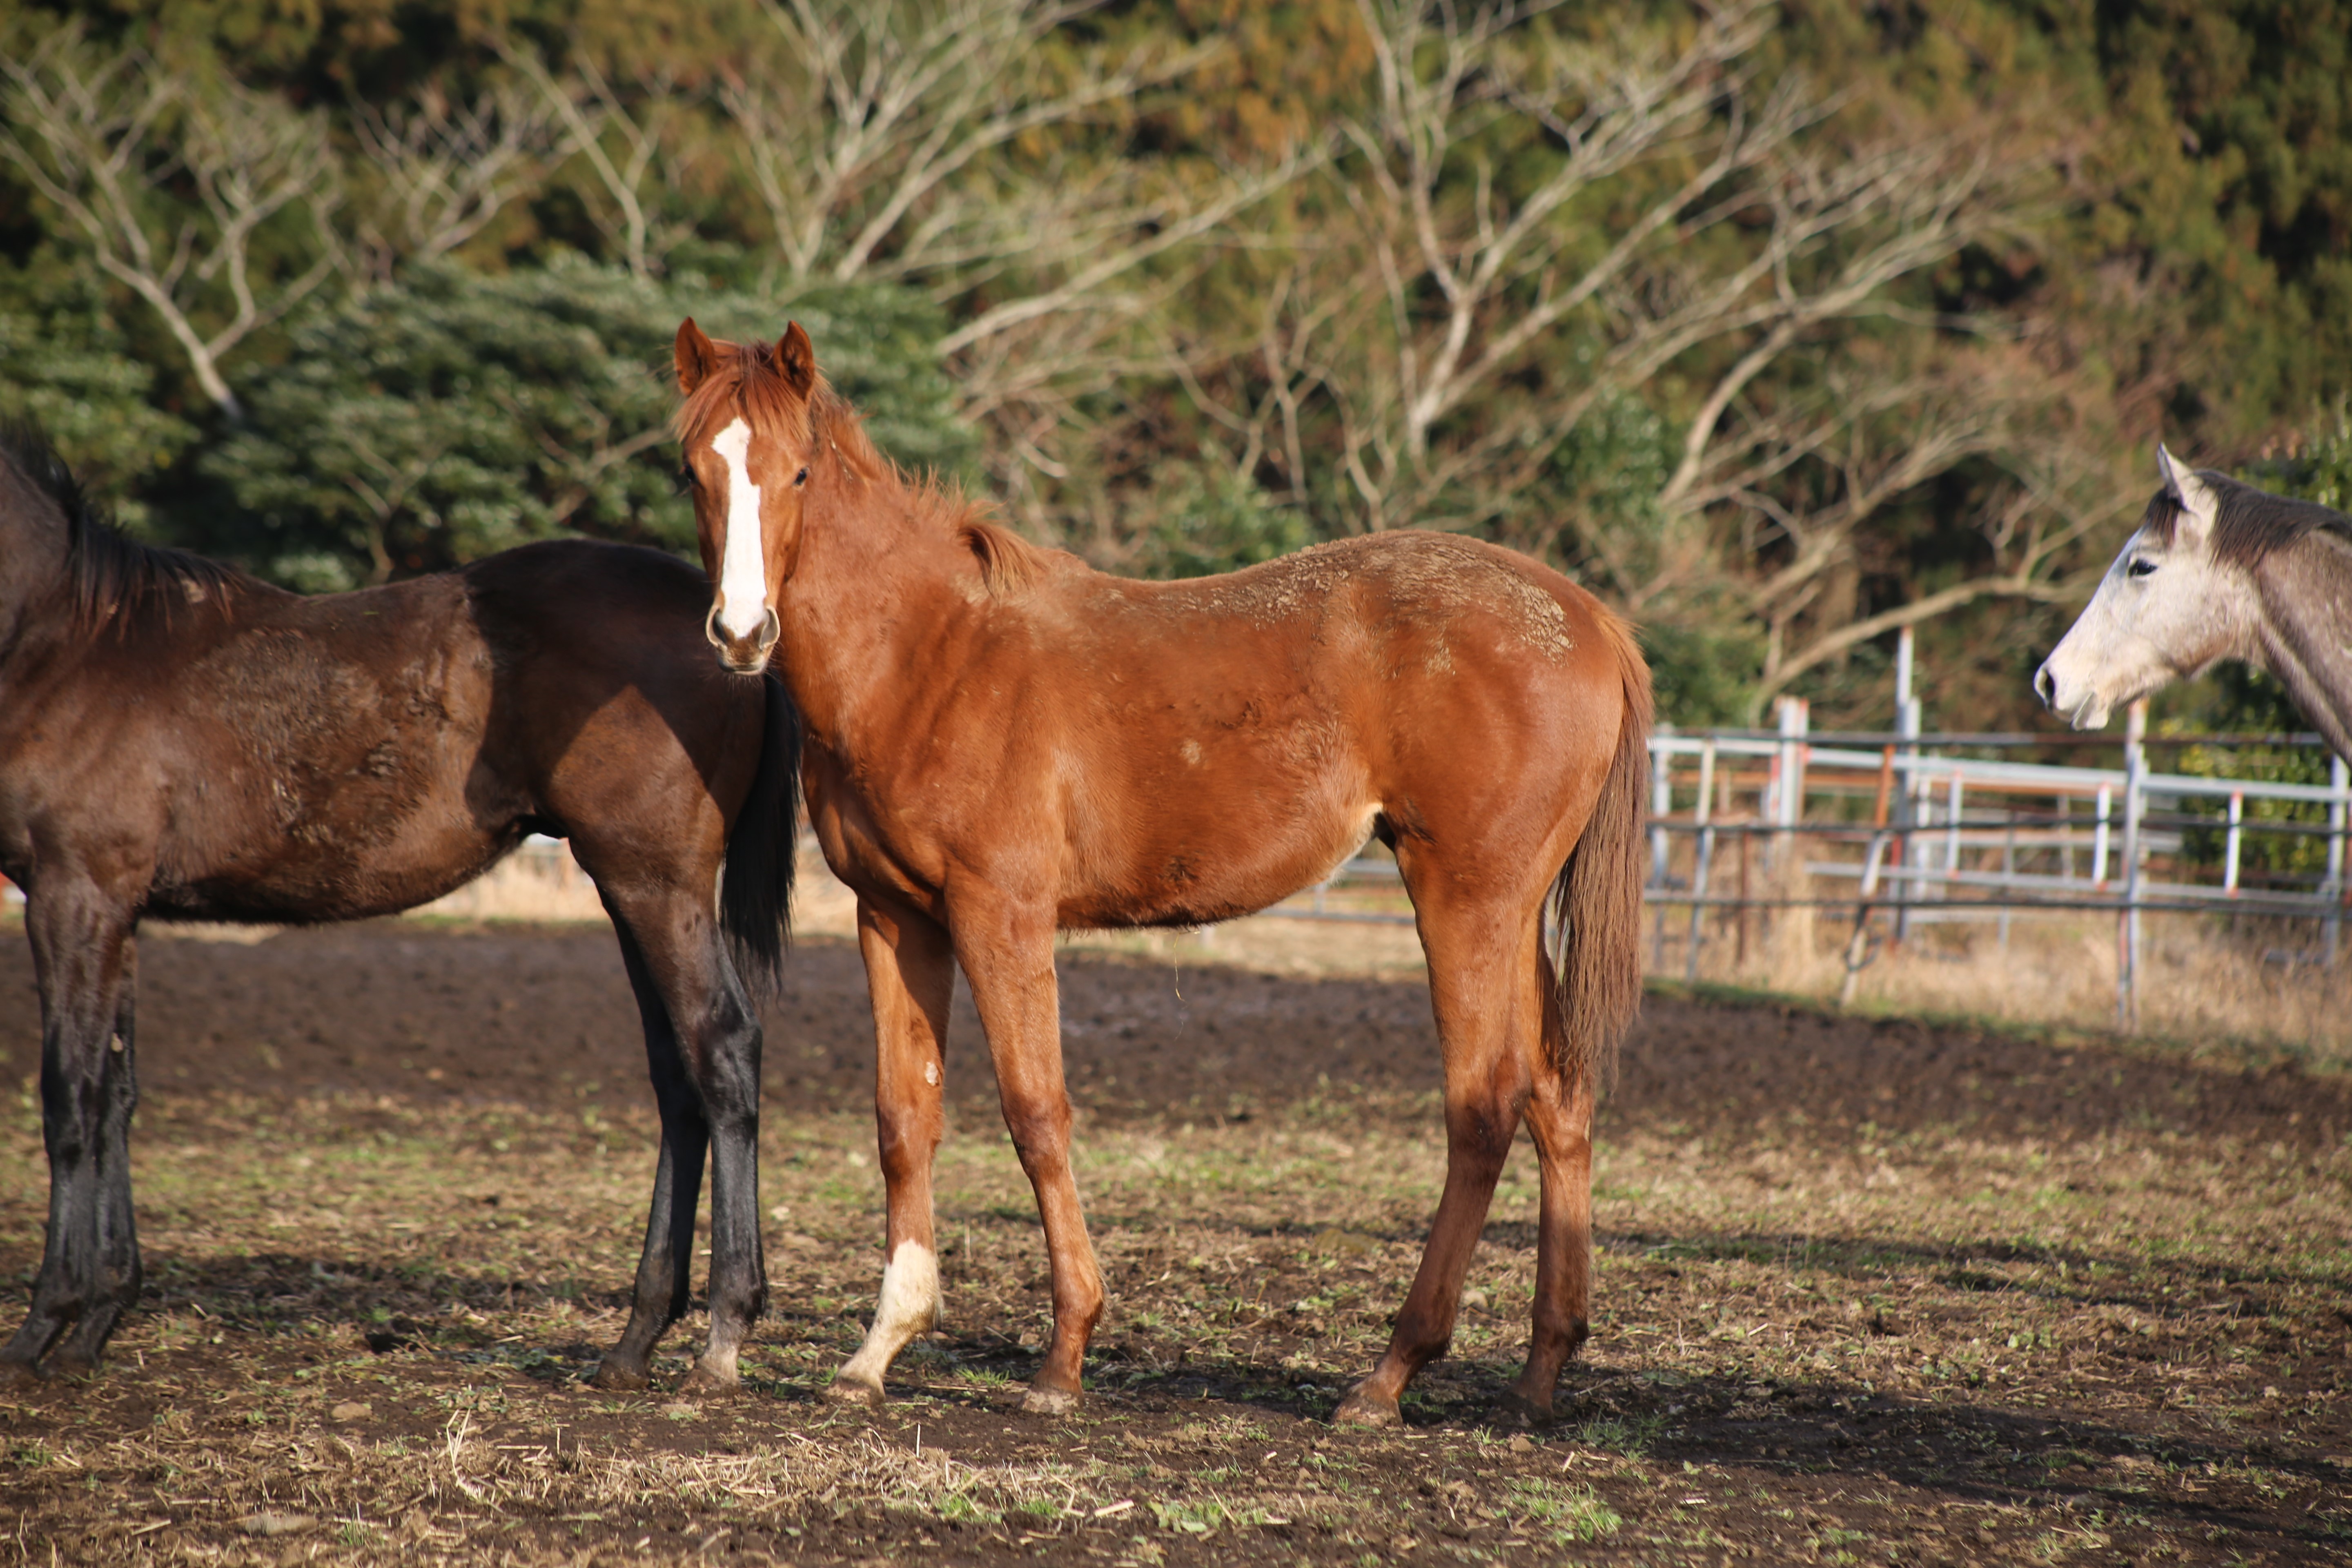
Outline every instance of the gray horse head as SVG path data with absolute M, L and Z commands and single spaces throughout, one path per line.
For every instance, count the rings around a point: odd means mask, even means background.
M 2303 710 L 2340 746 L 2352 710 L 2352 520 L 2315 503 L 2273 496 L 2217 472 L 2189 470 L 2160 446 L 2157 457 L 2163 482 L 2078 620 L 2039 669 L 2034 686 L 2045 703 L 2081 730 L 2102 727 L 2114 710 L 2225 658 L 2244 658 L 2282 678 Z

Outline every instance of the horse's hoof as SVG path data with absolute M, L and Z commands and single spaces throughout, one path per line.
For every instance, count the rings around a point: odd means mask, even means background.
M 629 1369 L 608 1359 L 602 1362 L 590 1380 L 590 1385 L 601 1391 L 617 1393 L 644 1392 L 650 1384 L 646 1371 Z
M 41 1373 L 32 1363 L 10 1360 L 0 1362 L 0 1389 L 28 1390 L 37 1386 L 44 1381 Z
M 1023 1404 L 1024 1414 L 1058 1417 L 1075 1413 L 1081 1405 L 1083 1395 L 1077 1391 L 1033 1384 L 1024 1394 Z
M 100 1363 L 97 1359 L 75 1352 L 60 1352 L 50 1356 L 39 1374 L 48 1378 L 81 1382 L 92 1381 L 99 1373 Z
M 1556 1414 L 1549 1398 L 1539 1403 L 1516 1388 L 1505 1390 L 1499 1401 L 1506 1415 L 1522 1426 L 1529 1427 L 1546 1427 L 1553 1424 Z
M 1333 1415 L 1333 1425 L 1371 1428 L 1395 1426 L 1401 1424 L 1401 1414 L 1395 1401 L 1368 1392 L 1360 1383 L 1343 1400 Z
M 824 1389 L 824 1398 L 832 1403 L 879 1409 L 886 1405 L 886 1394 L 879 1383 L 869 1384 L 856 1379 L 837 1375 Z
M 678 1397 L 698 1396 L 725 1396 L 740 1390 L 740 1378 L 730 1375 L 722 1375 L 697 1363 L 679 1384 L 677 1394 Z

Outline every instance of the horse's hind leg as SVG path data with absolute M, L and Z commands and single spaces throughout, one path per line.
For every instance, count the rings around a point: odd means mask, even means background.
M 1538 1016 L 1519 993 L 1529 969 L 1524 950 L 1533 921 L 1491 908 L 1448 909 L 1443 893 L 1415 890 L 1444 1067 L 1448 1163 L 1445 1184 L 1418 1270 L 1395 1322 L 1390 1345 L 1373 1372 L 1350 1390 L 1334 1415 L 1341 1424 L 1388 1425 L 1399 1420 L 1398 1400 L 1413 1375 L 1449 1348 L 1465 1278 L 1532 1083 L 1529 1034 Z
M 26 1321 L 0 1353 L 0 1385 L 32 1379 L 44 1357 L 69 1327 L 85 1325 L 67 1344 L 59 1363 L 67 1371 L 92 1367 L 119 1315 L 137 1297 L 142 1276 L 131 1215 L 127 1137 L 135 1092 L 128 1036 L 130 991 L 134 978 L 128 908 L 87 881 L 70 881 L 54 873 L 37 887 L 26 915 L 41 993 L 44 1025 L 42 1087 L 44 1133 L 51 1176 L 46 1246 Z
M 879 1155 L 887 1189 L 887 1260 L 881 1291 L 867 1339 L 839 1372 L 828 1392 L 835 1398 L 878 1405 L 884 1399 L 883 1374 L 909 1341 L 937 1324 L 940 1303 L 934 1232 L 932 1168 L 943 1131 L 944 1048 L 953 976 L 952 956 L 945 931 L 921 915 L 883 909 L 860 900 L 857 926 L 873 1007 L 877 1048 L 877 1113 Z
M 1538 1270 L 1528 1356 L 1524 1370 L 1506 1397 L 1508 1404 L 1531 1422 L 1547 1423 L 1552 1418 L 1555 1388 L 1560 1370 L 1588 1339 L 1592 1234 L 1591 1123 L 1595 1103 L 1589 1077 L 1569 1078 L 1548 1062 L 1541 1064 L 1525 1113 L 1539 1155 L 1541 1185 Z

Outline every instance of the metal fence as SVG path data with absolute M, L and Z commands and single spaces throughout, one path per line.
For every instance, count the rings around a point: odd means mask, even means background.
M 1709 943 L 1730 941 L 1744 959 L 1752 914 L 1806 908 L 1850 919 L 1844 993 L 1885 943 L 1902 942 L 1922 924 L 1990 921 L 2005 942 L 2013 920 L 2053 911 L 2110 912 L 2116 918 L 2118 1021 L 2134 1025 L 2145 913 L 2200 910 L 2311 922 L 2316 963 L 2336 962 L 2347 909 L 2346 844 L 2352 776 L 2313 736 L 2147 736 L 2144 704 L 2129 710 L 2123 738 L 1922 732 L 1916 702 L 1905 698 L 1896 731 L 1812 735 L 1805 703 L 1783 699 L 1774 731 L 1660 730 L 1653 738 L 1649 899 L 1653 970 L 1666 971 L 1675 956 L 1692 979 Z M 2149 753 L 2249 743 L 2327 779 L 2325 784 L 2155 769 Z M 1329 880 L 1274 911 L 1289 917 L 1410 921 L 1410 914 L 1344 908 L 1335 892 L 1398 886 L 1394 861 L 1374 856 L 1349 861 Z M 2015 762 L 2003 753 L 2070 746 L 2120 747 L 2119 767 Z

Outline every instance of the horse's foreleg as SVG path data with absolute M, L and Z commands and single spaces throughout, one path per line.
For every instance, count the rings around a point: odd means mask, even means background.
M 1594 1102 L 1589 1081 L 1569 1081 L 1547 1064 L 1540 1068 L 1525 1113 L 1539 1155 L 1541 1185 L 1538 1269 L 1529 1348 L 1526 1366 L 1506 1398 L 1527 1418 L 1538 1423 L 1551 1420 L 1558 1373 L 1588 1339 L 1592 1235 L 1591 1124 Z
M 661 1334 L 685 1311 L 688 1300 L 688 1270 L 709 1129 L 679 1050 L 679 1043 L 667 1006 L 627 920 L 608 898 L 629 978 L 639 1006 L 646 1035 L 648 1069 L 661 1121 L 662 1132 L 645 1244 L 633 1290 L 631 1317 L 617 1345 L 604 1355 L 592 1382 L 606 1390 L 636 1390 L 647 1386 L 651 1353 Z
M 1049 1254 L 1055 1315 L 1055 1337 L 1024 1404 L 1032 1414 L 1059 1414 L 1074 1409 L 1081 1399 L 1084 1354 L 1105 1304 L 1100 1272 L 1087 1230 L 1070 1161 L 1071 1114 L 1061 1057 L 1051 910 L 951 910 L 956 948 L 986 1031 L 1007 1128 L 1037 1199 Z
M 54 874 L 37 886 L 26 915 L 43 1005 L 42 1124 L 51 1178 L 46 1244 L 26 1320 L 0 1352 L 0 1384 L 33 1380 L 43 1358 L 68 1327 L 88 1321 L 90 1329 L 70 1341 L 65 1368 L 81 1371 L 92 1366 L 119 1315 L 135 1298 L 141 1283 L 127 1158 L 128 1124 L 135 1097 L 127 1035 L 131 918 L 127 908 L 89 882 L 68 882 Z
M 834 1398 L 877 1404 L 884 1399 L 884 1373 L 908 1342 L 937 1325 L 941 1304 L 934 1233 L 932 1170 L 944 1123 L 944 1046 L 954 971 L 947 933 L 921 915 L 878 908 L 861 900 L 858 913 L 859 941 L 868 979 L 876 1030 L 877 1142 L 887 1191 L 886 1268 L 874 1320 L 863 1346 L 837 1373 L 828 1393 Z
M 1507 931 L 1458 919 L 1442 924 L 1424 910 L 1421 921 L 1444 1063 L 1448 1163 L 1445 1184 L 1414 1280 L 1395 1321 L 1390 1345 L 1373 1372 L 1351 1389 L 1334 1415 L 1346 1424 L 1388 1425 L 1400 1419 L 1398 1401 L 1414 1374 L 1449 1348 L 1464 1281 L 1530 1088 L 1526 1044 L 1514 1037 L 1524 1025 L 1515 1016 L 1503 970 L 1515 946 Z
M 47 1368 L 53 1373 L 78 1373 L 94 1371 L 120 1316 L 137 1300 L 143 1279 L 132 1201 L 128 1141 L 131 1121 L 137 1102 L 135 1032 L 136 937 L 126 939 L 113 1037 L 103 1062 L 95 1159 L 98 1284 L 78 1320 L 49 1356 Z

